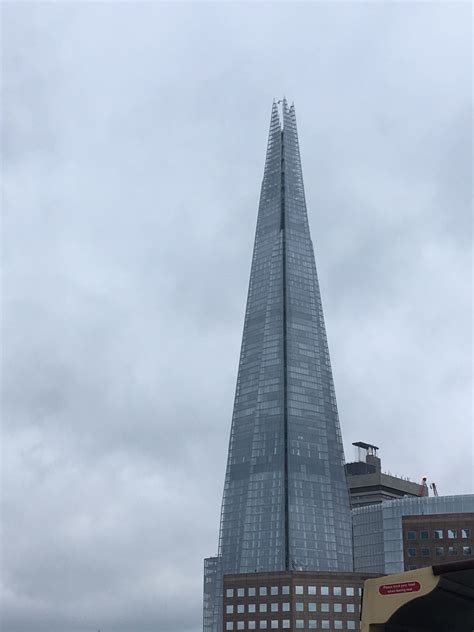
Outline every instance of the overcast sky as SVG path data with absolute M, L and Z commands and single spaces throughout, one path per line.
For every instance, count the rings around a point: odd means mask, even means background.
M 315 248 L 347 461 L 354 458 L 351 442 L 361 440 L 379 445 L 384 469 L 417 480 L 426 474 L 442 494 L 472 493 L 471 322 L 471 7 L 469 3 L 159 4 L 81 3 L 3 4 L 3 277 L 2 406 L 3 428 L 2 632 L 200 632 L 202 613 L 202 559 L 216 552 L 220 506 L 251 255 L 272 98 L 295 100 L 311 231 Z

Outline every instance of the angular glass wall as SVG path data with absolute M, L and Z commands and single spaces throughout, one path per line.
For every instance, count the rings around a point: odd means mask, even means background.
M 285 292 L 286 362 L 285 371 L 288 438 L 287 447 L 288 456 L 289 568 L 305 570 L 352 570 L 352 562 L 350 513 L 342 443 L 321 299 L 311 238 L 308 223 L 294 107 L 288 109 L 283 105 L 283 183 L 285 226 Z
M 223 579 L 221 559 L 218 556 L 204 559 L 203 616 L 203 632 L 220 632 L 222 628 L 222 620 L 223 612 L 222 608 L 223 602 Z
M 345 476 L 343 450 L 314 254 L 308 223 L 294 108 L 283 101 L 281 122 L 277 105 L 273 105 L 254 247 L 237 382 L 221 515 L 219 554 L 222 573 L 289 570 L 352 571 L 352 539 L 349 496 Z
M 283 102 L 283 128 L 275 103 L 273 107 L 258 217 L 232 425 L 223 501 L 219 550 L 225 572 L 245 572 L 289 569 L 352 570 L 350 511 L 339 423 L 313 248 L 309 231 L 294 109 Z
M 380 504 L 353 509 L 354 567 L 356 572 L 396 573 L 404 571 L 402 516 L 468 513 L 474 512 L 474 495 L 461 495 L 457 496 L 408 498 L 384 502 Z

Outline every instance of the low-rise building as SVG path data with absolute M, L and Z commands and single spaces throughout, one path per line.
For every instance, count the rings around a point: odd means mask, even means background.
M 224 614 L 223 627 L 224 631 L 257 630 L 356 630 L 360 630 L 360 608 L 362 591 L 364 580 L 380 574 L 341 572 L 277 571 L 265 573 L 229 574 L 224 576 Z
M 469 495 L 408 498 L 404 498 L 353 509 L 354 570 L 358 572 L 369 572 L 383 574 L 396 573 L 421 567 L 458 559 L 468 559 L 474 555 L 474 495 Z

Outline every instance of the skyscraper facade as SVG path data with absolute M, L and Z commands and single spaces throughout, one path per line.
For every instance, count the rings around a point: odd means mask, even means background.
M 353 520 L 354 565 L 357 572 L 388 573 L 396 573 L 416 568 L 474 557 L 474 494 L 465 495 L 412 498 L 408 497 L 353 509 Z
M 350 505 L 344 467 L 344 457 L 313 247 L 309 230 L 294 107 L 283 101 L 281 119 L 277 104 L 273 105 L 264 174 L 261 193 L 229 447 L 221 516 L 218 557 L 206 560 L 204 630 L 220 630 L 210 625 L 220 618 L 223 574 L 280 571 L 352 571 L 352 547 Z

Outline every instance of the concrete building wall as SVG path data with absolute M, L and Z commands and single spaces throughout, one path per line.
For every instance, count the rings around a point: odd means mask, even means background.
M 224 631 L 234 632 L 238 630 L 332 630 L 360 630 L 360 607 L 363 583 L 365 579 L 375 575 L 344 572 L 316 572 L 279 571 L 268 573 L 256 573 L 224 575 L 224 603 L 223 626 Z

